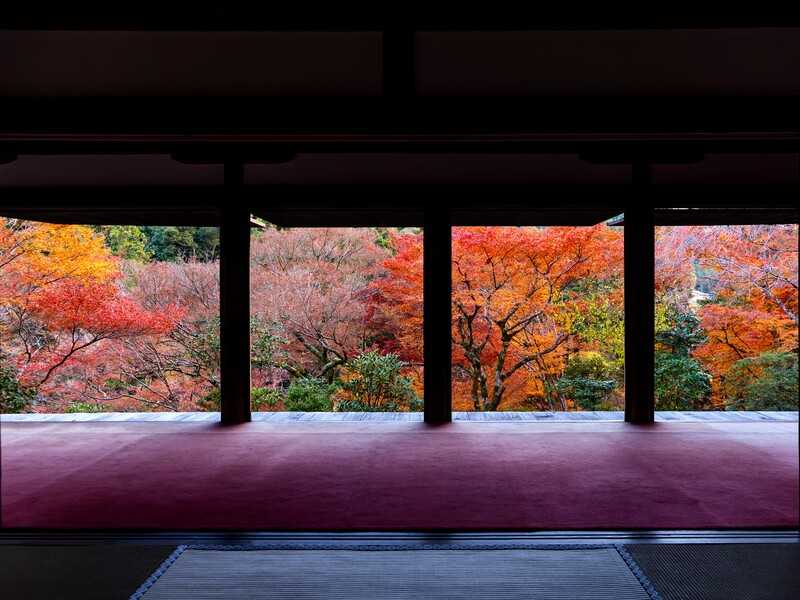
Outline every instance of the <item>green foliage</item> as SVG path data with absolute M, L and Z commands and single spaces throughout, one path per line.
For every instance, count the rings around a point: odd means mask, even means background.
M 402 371 L 407 365 L 394 354 L 381 354 L 375 350 L 360 355 L 346 365 L 344 381 L 340 385 L 345 398 L 339 403 L 338 410 L 362 410 L 358 407 L 363 405 L 363 410 L 375 410 L 392 411 L 401 410 L 401 407 L 413 405 L 417 399 L 410 378 L 402 375 Z
M 287 359 L 286 345 L 287 341 L 282 331 L 280 324 L 267 322 L 258 316 L 252 316 L 250 322 L 251 348 L 251 363 L 253 368 L 260 369 L 275 367 L 283 368 Z
M 586 351 L 577 353 L 570 358 L 564 372 L 564 376 L 575 378 L 609 379 L 612 373 L 613 365 L 601 353 L 593 351 Z
M 191 368 L 195 369 L 198 374 L 204 371 L 211 385 L 219 385 L 219 372 L 221 345 L 220 336 L 220 316 L 215 317 L 198 319 L 192 323 L 193 331 L 191 335 L 182 336 L 181 340 L 187 365 L 186 369 Z M 219 410 L 218 398 L 215 408 L 209 405 L 202 410 Z M 213 404 L 214 398 L 208 399 Z
M 707 341 L 707 337 L 701 326 L 699 318 L 694 313 L 676 313 L 668 314 L 666 316 L 668 326 L 655 334 L 656 342 L 672 353 L 681 356 L 688 357 L 692 349 Z
M 616 370 L 615 365 L 598 352 L 588 351 L 577 353 L 569 359 L 563 375 L 555 384 L 555 389 L 562 397 L 572 399 L 578 407 L 584 410 L 607 410 L 612 408 L 608 402 L 609 395 L 615 388 L 617 384 L 612 375 Z
M 414 395 L 414 397 L 409 404 L 408 410 L 414 412 L 420 412 L 424 410 L 424 399 Z
M 401 406 L 393 402 L 388 402 L 378 406 L 371 406 L 363 402 L 352 399 L 347 399 L 338 401 L 335 408 L 337 412 L 397 412 L 407 410 L 413 412 L 420 412 L 424 410 L 424 400 L 418 397 L 414 396 L 407 405 Z
M 655 333 L 658 334 L 663 331 L 668 330 L 671 326 L 671 320 L 670 315 L 674 312 L 669 305 L 656 299 L 655 308 Z
M 584 410 L 608 410 L 612 409 L 608 402 L 608 397 L 611 392 L 616 386 L 615 380 L 600 380 L 578 377 L 562 377 L 556 383 L 556 389 L 562 396 L 573 400 L 578 407 Z
M 251 390 L 251 406 L 253 411 L 271 410 L 284 401 L 284 396 L 282 392 L 276 389 L 263 387 L 256 387 Z
M 198 408 L 201 411 L 213 412 L 214 411 L 220 411 L 221 407 L 221 391 L 219 387 L 216 387 L 205 396 L 197 402 Z
M 388 250 L 392 250 L 391 235 L 389 229 L 385 227 L 376 227 L 374 231 L 376 236 L 375 239 L 375 244 L 380 247 Z
M 198 260 L 205 261 L 215 260 L 219 258 L 219 248 L 220 242 L 219 229 L 216 227 L 194 227 L 192 233 L 194 244 L 194 252 L 193 256 Z
M 670 352 L 657 351 L 655 355 L 655 370 L 654 377 L 656 404 L 656 410 L 699 410 L 706 408 L 711 392 L 711 376 L 703 370 L 699 362 L 690 356 L 681 354 L 674 354 Z
M 394 246 L 392 236 L 392 229 L 397 232 L 402 233 L 411 233 L 417 235 L 423 232 L 421 228 L 413 227 L 394 228 L 380 227 L 375 227 L 373 230 L 375 234 L 375 238 L 374 241 L 375 245 L 388 251 L 395 255 L 397 250 Z
M 155 260 L 174 262 L 180 260 L 196 259 L 202 261 L 209 261 L 217 259 L 219 255 L 219 233 L 218 228 L 210 227 L 170 226 L 146 226 L 141 229 L 147 238 L 147 250 Z
M 570 292 L 579 294 L 583 302 L 578 310 L 573 312 L 571 330 L 584 344 L 599 344 L 607 355 L 613 360 L 613 371 L 621 372 L 624 364 L 624 308 L 614 304 L 608 296 L 601 295 L 595 288 L 601 284 L 597 284 L 588 290 L 579 289 L 574 286 Z
M 332 410 L 332 396 L 336 388 L 335 384 L 330 384 L 318 378 L 304 377 L 293 380 L 287 391 L 284 403 L 286 410 L 291 411 L 324 412 Z
M 723 388 L 726 399 L 726 409 L 735 410 L 787 410 L 792 411 L 798 409 L 798 356 L 793 353 L 764 353 L 755 357 L 743 359 L 734 363 L 725 377 Z
M 119 391 L 127 389 L 129 387 L 127 383 L 121 379 L 115 378 L 110 378 L 104 381 L 103 387 L 109 390 L 114 391 Z
M 679 312 L 666 306 L 661 312 L 657 311 L 656 343 L 654 380 L 656 401 L 656 408 L 660 410 L 700 410 L 709 408 L 711 389 L 711 377 L 691 355 L 692 349 L 706 342 L 707 337 L 697 316 L 690 312 Z
M 337 402 L 336 407 L 335 406 L 337 412 L 396 412 L 401 409 L 394 403 L 389 403 L 373 407 L 363 402 L 357 400 L 347 399 Z
M 21 413 L 26 411 L 30 406 L 35 396 L 35 391 L 31 389 L 23 387 L 17 379 L 15 371 L 12 367 L 7 365 L 2 362 L 2 357 L 0 357 L 0 413 Z
M 149 262 L 151 255 L 147 248 L 148 241 L 147 237 L 139 226 L 118 225 L 110 226 L 102 227 L 101 231 L 105 237 L 106 244 L 113 254 L 121 258 L 143 262 Z
M 256 387 L 251 389 L 251 407 L 253 411 L 273 410 L 280 402 L 284 401 L 284 397 L 281 391 L 276 389 L 260 387 Z M 221 398 L 221 391 L 219 387 L 216 387 L 198 402 L 199 409 L 205 411 L 219 411 L 221 408 L 220 396 Z
M 94 403 L 88 402 L 71 402 L 65 411 L 68 413 L 95 413 L 104 412 L 105 408 L 102 406 Z

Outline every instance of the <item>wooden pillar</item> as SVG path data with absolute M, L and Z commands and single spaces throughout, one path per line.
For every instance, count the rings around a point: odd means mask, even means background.
M 452 418 L 451 395 L 451 265 L 452 255 L 450 214 L 446 209 L 432 209 L 425 212 L 424 227 L 424 395 L 425 402 L 424 415 L 425 423 L 434 424 L 450 422 Z
M 654 419 L 654 398 L 655 288 L 655 236 L 653 208 L 648 205 L 647 186 L 650 181 L 650 167 L 645 163 L 633 163 L 633 183 L 640 188 L 634 203 L 626 209 L 624 217 L 624 271 L 625 335 L 625 421 L 632 423 L 652 423 Z
M 220 235 L 220 337 L 221 371 L 221 420 L 224 425 L 251 421 L 250 394 L 250 278 L 249 274 L 250 254 L 250 212 L 240 195 L 243 177 L 243 165 L 237 162 L 226 162 L 224 166 L 225 184 L 227 191 L 225 204 L 222 208 Z

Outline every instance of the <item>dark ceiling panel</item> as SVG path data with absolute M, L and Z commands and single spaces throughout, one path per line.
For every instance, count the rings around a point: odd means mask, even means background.
M 800 28 L 754 28 L 750 29 L 700 29 L 581 31 L 425 32 L 417 35 L 417 85 L 420 95 L 476 96 L 715 96 L 800 95 Z
M 706 154 L 702 161 L 688 164 L 657 164 L 653 166 L 653 184 L 718 184 L 722 183 L 746 185 L 785 184 L 800 184 L 800 154 Z
M 351 6 L 340 3 L 319 4 L 227 2 L 223 4 L 195 4 L 189 9 L 179 3 L 109 3 L 91 8 L 76 4 L 53 5 L 44 10 L 29 4 L 19 3 L 5 7 L 0 19 L 0 27 L 32 29 L 150 29 L 337 30 L 379 29 L 399 25 L 427 29 L 464 29 L 633 28 L 653 28 L 782 25 L 798 21 L 788 6 L 784 10 L 766 5 L 731 5 L 722 10 L 717 6 L 668 9 L 647 4 L 637 8 L 625 5 L 603 4 L 577 6 L 563 3 L 537 4 L 534 10 L 513 10 L 502 5 L 461 5 L 457 11 L 446 5 L 405 3 L 399 6 L 389 3 L 355 4 Z
M 380 94 L 382 89 L 381 38 L 379 33 L 360 32 L 344 33 L 269 32 L 63 31 L 0 31 L 0 75 L 3 96 L 33 97 L 138 96 L 294 96 L 315 95 L 338 96 L 372 96 Z

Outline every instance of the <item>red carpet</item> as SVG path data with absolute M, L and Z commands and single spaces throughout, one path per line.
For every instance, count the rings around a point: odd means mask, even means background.
M 2 514 L 4 527 L 67 528 L 220 528 L 334 530 L 677 528 L 794 527 L 798 525 L 798 429 L 796 423 L 667 423 L 646 427 L 612 423 L 460 423 L 434 428 L 418 423 L 253 423 L 232 428 L 188 423 L 6 423 L 2 425 Z

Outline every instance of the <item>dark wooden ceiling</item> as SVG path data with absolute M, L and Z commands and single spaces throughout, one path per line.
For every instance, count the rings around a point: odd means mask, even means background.
M 284 5 L 179 8 L 163 4 L 157 7 L 63 8 L 4 8 L 0 20 L 0 187 L 27 186 L 28 174 L 52 168 L 45 180 L 78 185 L 130 185 L 144 163 L 152 165 L 145 186 L 212 186 L 220 184 L 219 164 L 227 160 L 252 163 L 250 184 L 388 183 L 443 184 L 471 181 L 478 184 L 622 183 L 634 162 L 653 165 L 652 182 L 677 184 L 730 183 L 796 184 L 800 170 L 800 17 L 755 5 L 744 8 L 672 10 L 537 5 L 535 13 L 521 14 L 496 5 L 455 12 L 406 5 L 365 10 Z M 420 175 L 420 161 L 438 165 L 433 176 Z M 342 33 L 344 37 L 301 38 L 307 32 Z M 314 89 L 314 79 L 338 72 L 346 83 L 329 78 Z M 367 172 L 359 156 L 382 155 Z M 572 171 L 551 157 L 572 156 Z M 102 167 L 91 155 L 118 157 Z M 196 44 L 203 60 L 186 51 L 185 44 Z M 335 61 L 318 69 L 315 56 Z M 215 44 L 223 38 L 229 46 L 225 52 Z M 496 167 L 469 168 L 470 161 Z M 447 160 L 453 155 L 469 155 L 473 158 Z

